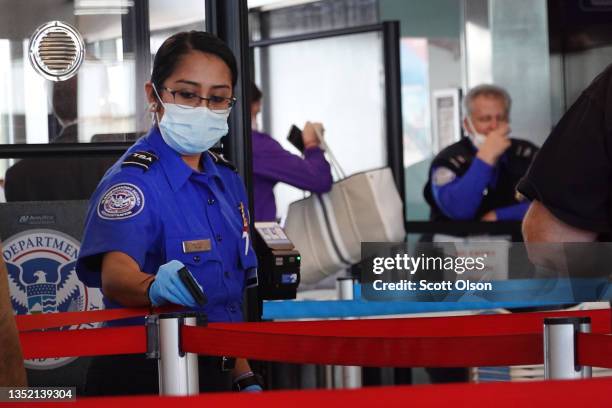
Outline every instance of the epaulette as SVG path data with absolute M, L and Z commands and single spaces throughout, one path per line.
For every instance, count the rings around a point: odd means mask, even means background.
M 451 157 L 447 160 L 458 170 L 461 169 L 464 164 L 465 166 L 466 160 L 466 158 L 462 155 L 458 155 Z
M 220 153 L 216 153 L 208 149 L 208 153 L 211 157 L 215 163 L 215 164 L 222 165 L 229 168 L 235 172 L 237 172 L 237 168 L 222 155 Z
M 531 159 L 538 150 L 538 148 L 530 142 L 528 141 L 517 139 L 513 139 L 513 151 L 515 156 L 526 159 Z
M 151 165 L 159 159 L 154 153 L 145 151 L 136 151 L 127 156 L 123 162 L 121 167 L 126 167 L 131 166 L 140 168 L 147 172 Z
M 441 166 L 448 167 L 454 171 L 460 173 L 468 168 L 471 162 L 472 151 L 471 142 L 466 138 L 463 139 L 442 149 L 434 159 L 432 163 L 433 168 Z

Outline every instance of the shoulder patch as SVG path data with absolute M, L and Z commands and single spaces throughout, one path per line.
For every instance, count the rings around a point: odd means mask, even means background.
M 220 153 L 216 153 L 208 149 L 208 153 L 216 164 L 225 166 L 236 172 L 237 172 L 237 168 L 230 162 L 221 154 Z
M 108 220 L 120 220 L 130 218 L 136 216 L 143 210 L 145 203 L 145 198 L 139 187 L 130 183 L 118 183 L 108 188 L 98 203 L 97 213 L 100 218 Z
M 127 156 L 123 162 L 122 167 L 132 166 L 134 167 L 138 167 L 147 171 L 154 162 L 158 160 L 158 157 L 154 153 L 145 151 L 136 151 Z
M 454 180 L 455 180 L 456 176 L 455 172 L 448 168 L 444 167 L 440 167 L 435 169 L 432 175 L 432 180 L 434 185 L 439 187 L 448 184 Z

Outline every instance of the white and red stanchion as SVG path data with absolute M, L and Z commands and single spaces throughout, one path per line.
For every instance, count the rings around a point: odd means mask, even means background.
M 548 318 L 544 319 L 544 361 L 545 379 L 579 379 L 590 378 L 592 375 L 592 367 L 580 366 L 577 359 L 577 346 L 576 342 L 578 333 L 589 333 L 591 328 L 591 322 L 589 317 L 578 318 Z
M 147 329 L 148 347 L 147 358 L 158 358 L 159 390 L 160 395 L 175 396 L 198 395 L 199 388 L 198 354 L 184 352 L 181 348 L 181 329 L 182 325 L 196 326 L 200 315 L 194 312 L 186 312 L 184 313 L 173 313 L 149 316 L 147 318 Z
M 358 388 L 362 387 L 362 369 L 358 366 L 334 366 L 334 378 L 336 386 L 335 388 Z M 340 300 L 354 300 L 354 278 L 350 277 L 343 277 L 338 279 L 337 282 L 338 296 Z M 355 318 L 346 318 L 350 320 Z

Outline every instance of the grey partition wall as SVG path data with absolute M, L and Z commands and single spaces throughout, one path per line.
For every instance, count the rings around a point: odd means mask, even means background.
M 463 11 L 463 52 L 465 73 L 464 91 L 481 83 L 493 83 L 507 88 L 513 100 L 511 116 L 512 136 L 529 140 L 539 146 L 543 143 L 551 129 L 551 82 L 547 13 L 547 0 L 465 0 Z

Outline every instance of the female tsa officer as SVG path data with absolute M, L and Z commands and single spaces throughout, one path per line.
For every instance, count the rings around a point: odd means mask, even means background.
M 138 140 L 106 174 L 91 199 L 77 269 L 80 279 L 90 286 L 102 287 L 107 308 L 175 304 L 198 308 L 196 301 L 176 273 L 186 266 L 209 300 L 203 308 L 211 322 L 242 321 L 241 302 L 245 287 L 256 283 L 256 257 L 250 243 L 246 195 L 243 183 L 231 164 L 209 150 L 228 132 L 227 118 L 234 103 L 233 88 L 237 79 L 236 60 L 227 45 L 210 33 L 191 31 L 173 35 L 162 44 L 155 57 L 151 80 L 144 85 L 154 119 L 154 125 L 147 135 Z M 142 356 L 116 356 L 93 359 L 88 375 L 87 394 L 157 393 L 157 363 Z M 232 371 L 224 358 L 200 358 L 201 390 L 230 390 L 233 382 L 240 390 L 261 391 L 246 360 L 238 359 Z

